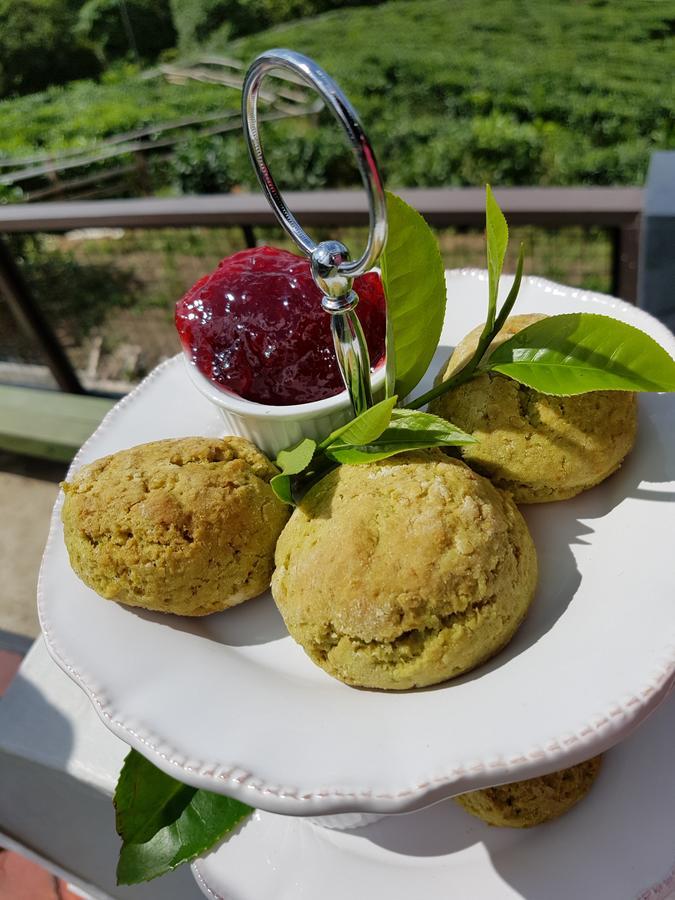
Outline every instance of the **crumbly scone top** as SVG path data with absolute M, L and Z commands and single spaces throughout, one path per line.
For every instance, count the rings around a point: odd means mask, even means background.
M 196 532 L 222 519 L 223 508 L 240 506 L 241 501 L 235 497 L 238 489 L 269 483 L 278 470 L 251 442 L 239 437 L 215 438 L 188 437 L 158 441 L 136 446 L 94 461 L 77 472 L 72 479 L 62 485 L 80 529 L 91 542 L 110 534 L 124 536 L 125 532 L 161 543 L 175 542 L 178 537 L 191 544 Z
M 522 552 L 533 555 L 535 551 L 523 520 L 511 499 L 465 465 L 437 450 L 407 453 L 367 466 L 341 466 L 314 487 L 293 514 L 277 545 L 273 593 L 289 626 L 327 622 L 336 632 L 367 641 L 393 640 L 412 630 L 441 628 L 443 619 L 493 601 L 501 589 L 506 590 Z

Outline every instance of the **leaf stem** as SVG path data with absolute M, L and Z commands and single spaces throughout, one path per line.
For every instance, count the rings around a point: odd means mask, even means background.
M 472 378 L 487 348 L 493 339 L 494 335 L 492 331 L 486 335 L 483 335 L 473 356 L 462 369 L 424 394 L 408 403 L 405 408 L 416 410 L 427 404 L 449 390 L 467 382 Z
M 467 382 L 473 377 L 490 345 L 496 336 L 501 330 L 513 306 L 518 295 L 521 283 L 524 259 L 524 246 L 521 242 L 516 271 L 512 287 L 498 315 L 490 328 L 487 320 L 480 337 L 476 349 L 466 365 L 456 373 L 427 392 L 405 405 L 410 409 L 418 409 L 427 404 L 449 390 Z
M 519 293 L 522 279 L 524 260 L 524 243 L 521 241 L 513 285 L 508 294 L 496 319 L 492 332 L 492 340 L 500 332 L 507 318 L 513 307 Z

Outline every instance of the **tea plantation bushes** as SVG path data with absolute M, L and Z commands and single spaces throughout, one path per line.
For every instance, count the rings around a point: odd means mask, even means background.
M 74 147 L 86 147 L 98 139 L 148 125 L 229 108 L 238 108 L 240 97 L 239 91 L 194 82 L 179 86 L 169 84 L 162 79 L 140 80 L 136 66 L 124 65 L 110 70 L 104 75 L 103 82 L 79 81 L 13 100 L 0 101 L 0 156 L 16 156 L 27 155 L 36 150 L 58 150 Z
M 675 4 L 670 0 L 624 0 L 620 3 L 603 0 L 441 0 L 409 1 L 322 15 L 311 22 L 289 25 L 240 41 L 236 50 L 246 60 L 268 46 L 287 46 L 315 56 L 342 83 L 362 114 L 392 184 L 474 184 L 487 180 L 507 184 L 635 183 L 643 180 L 651 150 L 675 145 L 674 95 L 666 88 L 675 52 Z
M 311 17 L 323 12 L 343 7 L 376 5 L 383 0 L 171 0 L 171 8 L 181 50 L 189 51 L 204 43 L 219 42 L 262 31 L 280 23 Z
M 37 91 L 54 82 L 90 76 L 99 73 L 100 66 L 93 51 L 82 41 L 73 39 L 72 32 L 76 19 L 76 0 L 0 0 L 0 97 Z
M 242 32 L 288 15 L 308 14 L 337 4 L 316 0 L 174 0 L 174 12 L 181 41 L 202 40 L 213 49 L 248 62 L 258 51 L 282 45 L 313 55 L 340 81 L 360 112 L 390 185 L 545 184 L 641 184 L 652 150 L 675 146 L 675 109 L 668 79 L 675 51 L 675 0 L 402 0 L 331 11 L 233 41 L 224 35 L 235 27 Z M 238 93 L 219 86 L 189 82 L 178 86 L 139 78 L 137 70 L 120 67 L 104 75 L 105 83 L 82 82 L 0 104 L 0 156 L 84 145 L 98 138 L 143 125 L 238 106 Z M 334 123 L 328 117 L 324 125 L 296 120 L 264 126 L 266 145 L 280 182 L 287 187 L 339 186 L 352 181 L 353 167 Z M 178 148 L 160 186 L 194 192 L 220 191 L 253 184 L 241 134 L 193 138 Z
M 338 139 L 332 131 L 334 125 L 329 119 L 316 131 L 299 131 L 293 122 L 276 122 L 265 126 L 265 141 L 267 161 L 279 183 L 289 190 L 309 190 L 326 186 L 338 187 L 349 186 L 354 182 L 354 166 L 349 148 Z M 256 189 L 257 183 L 243 140 L 231 137 L 224 139 L 216 136 L 209 138 L 193 138 L 181 145 L 175 154 L 173 167 L 179 186 L 184 193 L 205 193 L 228 192 L 235 187 L 245 187 L 251 190 Z

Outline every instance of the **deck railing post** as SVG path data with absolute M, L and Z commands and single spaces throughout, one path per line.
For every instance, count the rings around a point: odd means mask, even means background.
M 638 262 L 640 238 L 640 222 L 638 217 L 632 222 L 623 224 L 614 230 L 613 239 L 612 281 L 611 290 L 612 294 L 630 303 L 637 303 L 638 291 Z
M 39 309 L 22 274 L 5 242 L 0 238 L 0 293 L 7 303 L 10 310 L 19 325 L 31 340 L 37 344 L 44 355 L 48 366 L 58 385 L 64 391 L 81 394 L 84 390 L 75 371 L 58 339 Z
M 675 328 L 675 151 L 661 151 L 652 155 L 645 189 L 640 254 L 638 302 L 640 306 L 659 318 L 672 328 Z

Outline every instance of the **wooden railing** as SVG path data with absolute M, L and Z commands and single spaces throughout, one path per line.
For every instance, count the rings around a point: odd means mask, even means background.
M 83 392 L 79 379 L 48 322 L 44 319 L 6 245 L 1 234 L 61 232 L 88 227 L 156 228 L 202 226 L 236 226 L 242 228 L 248 245 L 255 245 L 255 227 L 275 224 L 274 216 L 262 194 L 233 194 L 162 199 L 156 198 L 16 204 L 0 206 L 0 291 L 18 321 L 40 347 L 60 388 L 73 392 Z M 637 297 L 638 255 L 643 192 L 635 188 L 613 187 L 581 188 L 498 188 L 494 192 L 510 224 L 548 227 L 597 226 L 608 229 L 613 236 L 612 293 L 634 303 Z M 459 226 L 480 227 L 484 224 L 484 190 L 471 188 L 443 189 L 403 189 L 399 193 L 435 227 Z M 362 191 L 330 191 L 287 193 L 287 203 L 302 223 L 317 226 L 350 226 L 367 224 L 366 200 Z

